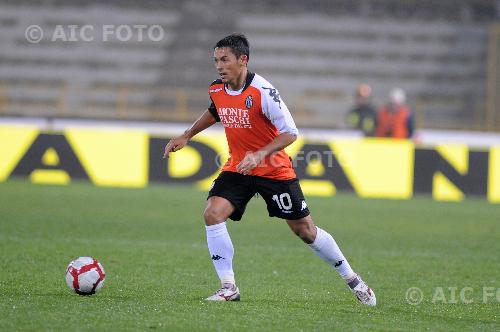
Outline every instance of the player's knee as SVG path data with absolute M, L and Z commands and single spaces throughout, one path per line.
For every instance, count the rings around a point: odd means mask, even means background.
M 293 232 L 304 242 L 308 244 L 313 243 L 315 239 L 316 234 L 316 230 L 314 224 L 308 223 L 298 223 L 292 227 Z
M 225 220 L 221 209 L 211 207 L 205 209 L 204 214 L 204 218 L 206 225 L 214 225 L 221 222 Z
M 310 244 L 314 242 L 315 238 L 315 236 L 312 231 L 308 230 L 304 230 L 299 234 L 298 235 L 301 239 L 301 240 L 307 244 Z

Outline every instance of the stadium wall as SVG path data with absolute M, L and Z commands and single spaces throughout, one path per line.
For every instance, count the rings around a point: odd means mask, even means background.
M 68 184 L 73 180 L 85 180 L 99 186 L 142 188 L 150 184 L 191 184 L 202 190 L 207 190 L 218 173 L 220 164 L 226 160 L 228 155 L 224 133 L 220 130 L 210 130 L 196 138 L 184 149 L 173 154 L 167 159 L 162 158 L 163 150 L 170 136 L 178 135 L 179 126 L 165 131 L 152 127 L 148 130 L 143 127 L 75 125 L 62 123 L 50 126 L 4 123 L 0 127 L 0 182 L 16 177 L 27 178 L 33 183 Z M 435 200 L 458 201 L 468 197 L 481 197 L 493 203 L 500 203 L 500 144 L 494 138 L 492 145 L 481 147 L 454 143 L 417 145 L 411 141 L 383 139 L 362 139 L 346 133 L 335 136 L 315 131 L 307 131 L 288 149 L 306 195 L 332 196 L 339 192 L 352 192 L 364 198 L 408 199 L 416 195 L 431 195 Z

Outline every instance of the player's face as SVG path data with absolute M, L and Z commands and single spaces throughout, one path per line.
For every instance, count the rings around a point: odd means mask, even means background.
M 220 48 L 215 48 L 214 52 L 214 56 L 215 66 L 223 83 L 232 85 L 236 85 L 243 72 L 244 68 L 246 67 L 247 59 L 246 55 L 241 55 L 238 59 L 234 54 L 230 48 L 226 47 Z

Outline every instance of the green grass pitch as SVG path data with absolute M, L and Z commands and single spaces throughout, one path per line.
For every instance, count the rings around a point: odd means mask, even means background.
M 275 331 L 444 330 L 499 330 L 500 300 L 487 294 L 483 302 L 483 287 L 500 288 L 500 206 L 472 199 L 459 203 L 441 203 L 418 197 L 408 201 L 388 200 L 363 200 L 351 195 L 340 195 L 330 198 L 307 198 L 316 223 L 332 233 L 352 265 L 376 292 L 378 304 L 374 309 L 360 305 L 334 271 L 313 254 L 280 220 L 268 217 L 261 198 L 253 199 L 242 222 L 229 222 L 229 229 L 236 249 L 234 266 L 243 301 L 236 303 L 207 303 L 202 300 L 220 286 L 208 254 L 202 217 L 206 193 L 180 186 L 152 186 L 145 189 L 102 189 L 85 183 L 74 183 L 68 186 L 33 185 L 21 180 L 12 180 L 0 184 L 0 331 L 79 330 L 111 331 L 162 330 L 180 331 L 199 330 Z M 103 290 L 97 295 L 85 297 L 71 293 L 64 281 L 65 268 L 72 258 L 91 255 L 101 261 L 108 275 Z M 422 290 L 423 300 L 419 305 L 410 305 L 404 296 L 411 286 Z M 465 297 L 460 298 L 460 291 L 466 287 Z

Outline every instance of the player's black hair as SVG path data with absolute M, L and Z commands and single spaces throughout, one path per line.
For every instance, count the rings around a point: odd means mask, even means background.
M 218 41 L 214 47 L 215 48 L 229 47 L 232 51 L 234 55 L 238 58 L 242 55 L 246 55 L 249 60 L 249 52 L 250 54 L 249 44 L 248 40 L 245 35 L 241 34 L 234 33 Z

